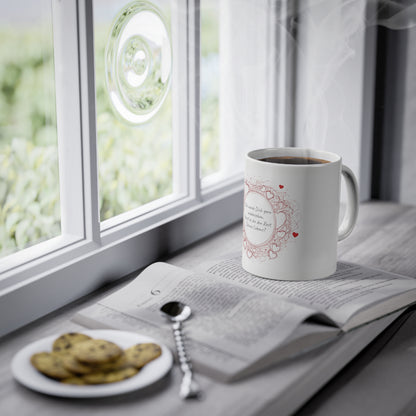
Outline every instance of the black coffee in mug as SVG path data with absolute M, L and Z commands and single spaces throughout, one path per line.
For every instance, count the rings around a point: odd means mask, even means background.
M 272 156 L 264 158 L 258 160 L 271 163 L 281 164 L 300 165 L 322 164 L 329 163 L 329 161 L 322 159 L 314 158 L 310 157 L 288 156 Z

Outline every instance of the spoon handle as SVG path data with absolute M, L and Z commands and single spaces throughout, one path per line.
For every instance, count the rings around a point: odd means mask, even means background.
M 199 398 L 201 393 L 200 387 L 193 378 L 193 375 L 191 362 L 186 352 L 182 330 L 182 322 L 175 322 L 172 326 L 181 370 L 183 374 L 179 395 L 182 399 L 195 398 Z

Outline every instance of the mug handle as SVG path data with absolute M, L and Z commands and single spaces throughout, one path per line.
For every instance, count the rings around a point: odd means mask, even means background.
M 343 164 L 341 172 L 346 184 L 347 196 L 347 206 L 345 214 L 341 224 L 338 231 L 338 241 L 342 240 L 349 236 L 353 229 L 357 219 L 358 213 L 359 204 L 358 199 L 358 187 L 356 179 L 354 174 L 351 169 L 344 165 Z

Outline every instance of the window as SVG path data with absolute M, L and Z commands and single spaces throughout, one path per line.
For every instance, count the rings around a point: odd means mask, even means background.
M 38 143 L 51 151 L 47 164 L 38 161 L 32 179 L 37 180 L 43 169 L 54 193 L 53 215 L 47 216 L 52 227 L 40 226 L 43 234 L 30 241 L 31 246 L 3 257 L 0 264 L 0 316 L 7 317 L 0 328 L 1 335 L 82 296 L 108 281 L 127 275 L 161 257 L 241 219 L 242 215 L 244 154 L 251 149 L 270 146 L 302 144 L 302 118 L 296 119 L 295 114 L 304 114 L 300 86 L 308 93 L 304 68 L 297 65 L 297 35 L 310 37 L 296 26 L 298 11 L 293 9 L 295 2 L 255 2 L 248 0 L 160 0 L 131 2 L 124 0 L 74 0 L 62 1 L 42 0 L 46 18 L 42 23 L 48 33 L 40 59 L 45 67 L 45 87 L 40 89 L 49 98 L 40 115 L 42 138 Z M 20 1 L 15 4 L 20 13 L 6 15 L 14 30 L 21 24 L 21 9 L 30 14 L 32 7 L 21 7 Z M 38 140 L 39 135 L 29 134 L 28 140 Z M 26 113 L 20 109 L 19 117 L 26 120 Z M 12 13 L 13 7 L 7 4 L 7 13 Z M 43 182 L 40 190 L 47 191 Z
M 200 5 L 201 7 L 201 46 L 200 57 L 201 61 L 200 65 L 201 73 L 200 77 L 201 113 L 200 145 L 201 163 L 201 177 L 204 179 L 219 172 L 221 168 L 220 155 L 220 105 L 219 101 L 221 77 L 220 68 L 220 4 L 219 0 L 202 0 Z
M 0 184 L 0 258 L 40 242 L 60 235 L 60 208 L 55 96 L 52 19 L 49 1 L 45 0 L 39 2 L 36 8 L 25 8 L 24 1 L 20 0 L 11 4 L 7 2 L 0 2 Z
M 163 0 L 131 2 L 119 0 L 84 0 L 60 2 L 44 0 L 43 5 L 49 37 L 39 58 L 42 62 L 47 88 L 38 87 L 49 95 L 41 117 L 43 138 L 38 144 L 54 146 L 47 160 L 54 168 L 41 163 L 31 179 L 37 179 L 43 168 L 54 187 L 53 228 L 40 227 L 45 234 L 31 241 L 32 247 L 19 246 L 17 252 L 4 257 L 0 265 L 0 313 L 9 318 L 0 329 L 5 333 L 86 293 L 106 281 L 124 276 L 166 254 L 239 220 L 242 214 L 242 163 L 234 164 L 253 141 L 248 136 L 230 143 L 225 138 L 237 124 L 230 125 L 231 118 L 240 111 L 233 96 L 227 104 L 228 88 L 225 93 L 221 90 L 230 80 L 219 75 L 228 71 L 227 50 L 232 47 L 223 32 L 230 16 L 224 18 L 219 1 L 209 0 L 184 2 Z M 14 29 L 22 23 L 20 14 L 11 15 L 13 8 L 8 8 L 8 19 Z M 138 88 L 150 69 L 158 74 L 145 80 L 143 89 Z M 221 107 L 226 106 L 230 116 L 220 119 Z M 140 25 L 130 25 L 124 21 L 125 17 L 140 21 Z M 113 36 L 120 28 L 126 31 L 118 39 Z M 252 123 L 250 114 L 245 114 L 246 122 Z M 243 25 L 250 15 L 241 15 Z M 155 110 L 142 117 L 156 103 Z M 30 132 L 29 141 L 38 137 Z M 167 60 L 159 55 L 171 53 Z M 54 293 L 47 300 L 44 293 Z M 25 118 L 24 111 L 19 110 L 20 117 Z M 245 71 L 249 75 L 251 62 Z M 146 44 L 145 37 L 153 38 Z M 31 307 L 21 308 L 22 303 Z M 143 31 L 135 32 L 137 26 Z M 244 105 L 249 105 L 247 96 Z
M 123 1 L 105 1 L 97 0 L 93 2 L 94 8 L 94 42 L 97 127 L 97 137 L 100 219 L 103 221 L 148 203 L 172 194 L 174 190 L 173 163 L 173 145 L 172 97 L 169 91 L 172 68 L 172 55 L 170 25 L 171 18 L 170 1 L 160 1 L 157 7 L 149 3 L 134 3 Z

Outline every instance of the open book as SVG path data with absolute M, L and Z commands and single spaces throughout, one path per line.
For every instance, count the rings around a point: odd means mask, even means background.
M 197 271 L 190 271 L 164 263 L 155 263 L 148 267 L 129 284 L 95 304 L 77 313 L 72 320 L 88 328 L 113 328 L 140 332 L 161 340 L 174 349 L 173 339 L 169 322 L 162 315 L 159 310 L 166 301 L 179 300 L 189 305 L 193 313 L 191 318 L 183 325 L 191 359 L 196 370 L 221 381 L 235 380 L 276 363 L 330 342 L 344 333 L 416 302 L 416 279 L 371 269 L 348 263 L 339 263 L 335 274 L 325 279 L 308 281 L 278 281 L 255 277 L 242 269 L 240 255 L 209 264 Z

